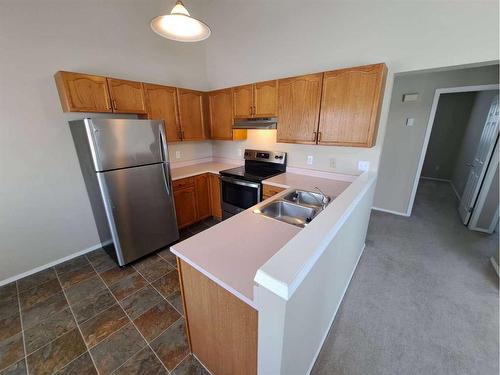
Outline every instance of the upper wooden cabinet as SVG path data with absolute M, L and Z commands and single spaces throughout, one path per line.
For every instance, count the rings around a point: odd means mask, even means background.
M 366 147 L 371 147 L 375 144 L 378 126 L 380 109 L 382 101 L 387 69 L 384 63 L 359 67 L 337 70 L 324 73 L 320 120 L 318 134 L 318 144 L 327 145 Z
M 254 85 L 254 117 L 273 117 L 277 115 L 278 101 L 278 80 L 270 80 L 272 81 L 259 82 Z
M 55 74 L 55 79 L 63 111 L 66 112 L 112 112 L 111 103 L 108 90 L 106 77 L 60 71 Z
M 228 140 L 232 139 L 233 114 L 232 97 L 232 89 L 225 89 L 209 92 L 208 98 L 210 122 L 211 138 L 213 139 Z
M 208 93 L 208 109 L 210 124 L 211 139 L 222 140 L 241 140 L 246 139 L 247 133 L 246 129 L 237 129 L 233 130 L 233 104 L 232 89 L 224 89 L 222 90 L 213 91 Z
M 206 136 L 204 120 L 203 92 L 192 90 L 177 88 L 177 97 L 179 109 L 179 117 L 181 126 L 182 140 L 199 140 L 206 139 Z
M 67 112 L 105 112 L 138 114 L 142 118 L 165 120 L 167 141 L 202 140 L 209 138 L 220 140 L 237 140 L 246 139 L 247 129 L 232 130 L 234 118 L 278 117 L 277 142 L 363 147 L 371 147 L 375 144 L 387 72 L 386 64 L 375 64 L 289 78 L 261 82 L 210 92 L 205 92 L 62 71 L 56 73 L 55 77 L 63 110 Z
M 234 117 L 237 118 L 262 117 L 271 117 L 276 116 L 278 99 L 277 84 L 277 80 L 272 80 L 248 85 L 240 86 L 233 88 L 233 97 Z
M 181 131 L 179 122 L 177 98 L 176 88 L 172 87 L 145 83 L 143 84 L 147 107 L 147 118 L 155 120 L 163 120 L 165 123 L 167 142 L 181 141 Z
M 109 91 L 111 98 L 114 113 L 133 114 L 139 114 L 146 113 L 146 107 L 142 82 L 131 81 L 111 78 L 107 78 Z
M 234 118 L 247 118 L 253 116 L 253 84 L 234 87 L 233 90 L 233 94 Z
M 310 144 L 316 144 L 317 132 L 320 109 L 322 82 L 323 73 L 314 74 L 278 80 L 278 114 L 277 141 L 280 142 Z

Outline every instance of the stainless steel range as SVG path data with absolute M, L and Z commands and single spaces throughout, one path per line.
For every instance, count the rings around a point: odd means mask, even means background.
M 262 200 L 262 181 L 273 176 L 286 172 L 287 155 L 285 152 L 254 150 L 246 149 L 244 155 L 245 165 L 243 166 L 226 170 L 220 172 L 221 178 L 221 188 L 223 219 L 224 220 L 256 204 Z

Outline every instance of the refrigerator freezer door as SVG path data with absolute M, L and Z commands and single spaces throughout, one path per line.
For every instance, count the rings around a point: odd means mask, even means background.
M 179 238 L 170 179 L 169 167 L 168 162 L 150 165 L 98 173 L 98 177 L 104 199 L 107 214 L 119 264 L 124 265 L 153 251 L 171 244 Z
M 91 144 L 92 152 L 96 171 L 103 171 L 156 163 L 166 160 L 168 154 L 163 152 L 164 144 L 160 134 L 163 129 L 163 121 L 157 121 L 126 119 L 86 119 L 85 121 Z

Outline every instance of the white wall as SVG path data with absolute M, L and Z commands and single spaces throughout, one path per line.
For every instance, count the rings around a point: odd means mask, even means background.
M 390 110 L 380 162 L 377 186 L 374 201 L 374 206 L 380 208 L 406 214 L 409 207 L 412 191 L 424 142 L 426 130 L 436 89 L 441 88 L 493 84 L 498 83 L 498 64 L 481 67 L 432 71 L 414 72 L 397 75 L 394 81 L 393 95 L 390 102 Z M 403 103 L 401 99 L 404 93 L 419 93 L 419 101 Z M 406 118 L 414 118 L 416 123 L 411 127 L 405 127 Z
M 389 71 L 379 134 L 376 146 L 371 149 L 272 144 L 272 149 L 282 149 L 291 153 L 295 164 L 305 166 L 305 155 L 312 154 L 319 161 L 312 166 L 321 169 L 331 169 L 325 160 L 333 158 L 337 161 L 334 170 L 345 171 L 355 169 L 357 160 L 369 160 L 373 169 L 377 168 L 384 132 L 392 85 L 392 74 L 397 72 L 485 61 L 498 58 L 498 2 L 493 0 L 477 2 L 435 1 L 342 1 L 320 0 L 311 1 L 295 0 L 208 0 L 203 3 L 205 18 L 212 28 L 213 33 L 207 44 L 207 75 L 210 88 L 228 87 L 233 85 L 369 63 L 384 62 L 388 63 Z M 229 144 L 223 147 L 215 146 L 215 152 L 234 156 L 239 145 Z
M 493 99 L 498 95 L 498 91 L 485 91 L 478 93 L 472 109 L 465 133 L 460 146 L 457 156 L 452 177 L 452 182 L 460 196 L 463 194 L 471 168 L 466 165 L 472 163 L 475 157 L 480 141 L 485 124 Z
M 0 0 L 0 239 L 0 281 L 97 244 L 99 240 L 67 122 L 70 118 L 82 118 L 86 114 L 63 114 L 52 75 L 60 69 L 106 75 L 197 88 L 205 88 L 205 44 L 181 44 L 165 40 L 152 32 L 148 23 L 154 16 L 170 10 L 171 4 L 163 0 L 136 1 L 132 0 L 83 1 L 71 0 Z M 196 8 L 190 8 L 195 15 Z M 194 156 L 191 150 L 187 155 Z

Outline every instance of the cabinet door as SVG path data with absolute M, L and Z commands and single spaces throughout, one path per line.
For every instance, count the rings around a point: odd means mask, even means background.
M 278 81 L 278 112 L 277 141 L 282 142 L 308 144 L 316 144 L 321 98 L 322 81 L 323 73 L 314 74 L 284 79 Z
M 142 83 L 138 82 L 109 78 L 107 79 L 114 113 L 124 113 L 139 114 L 146 113 L 144 94 Z
M 198 91 L 177 88 L 177 92 L 179 109 L 179 116 L 182 135 L 182 140 L 201 140 L 206 138 L 204 125 L 203 108 L 203 93 Z
M 378 126 L 380 107 L 382 100 L 385 83 L 386 69 L 385 63 L 327 72 L 324 76 L 322 100 L 318 140 L 318 144 L 365 147 L 372 147 L 375 143 Z
M 210 92 L 208 95 L 210 120 L 211 138 L 221 140 L 232 140 L 233 136 L 233 132 L 232 128 L 233 122 L 232 93 L 231 89 L 227 89 Z
M 96 76 L 69 72 L 59 71 L 54 75 L 62 107 L 64 112 L 112 112 L 111 103 L 108 90 L 107 82 L 105 77 Z
M 211 203 L 211 211 L 213 216 L 217 218 L 222 219 L 221 199 L 220 186 L 220 180 L 218 175 L 213 174 L 209 174 L 210 197 Z
M 277 80 L 271 80 L 273 81 L 260 82 L 255 84 L 254 95 L 254 117 L 273 117 L 277 115 L 278 97 Z
M 185 188 L 177 190 L 174 190 L 175 209 L 176 213 L 178 227 L 179 229 L 190 225 L 197 221 L 196 199 L 195 188 L 194 186 L 190 186 Z
M 147 107 L 148 115 L 148 119 L 159 120 L 163 120 L 165 124 L 167 140 L 168 142 L 179 141 L 181 140 L 178 116 L 178 111 L 176 89 L 172 87 L 150 84 L 143 84 Z
M 209 181 L 208 174 L 203 174 L 195 176 L 195 190 L 196 194 L 197 214 L 197 220 L 201 220 L 211 216 L 211 211 L 209 189 Z
M 248 85 L 240 86 L 233 88 L 233 95 L 234 117 L 237 118 L 247 118 L 253 116 L 253 84 Z

